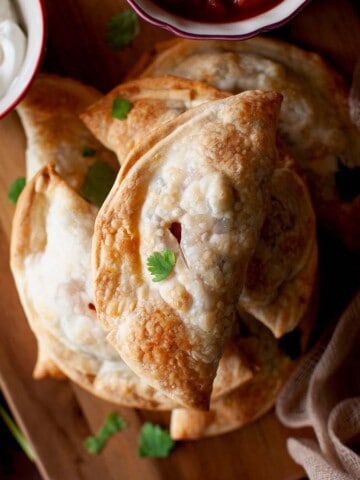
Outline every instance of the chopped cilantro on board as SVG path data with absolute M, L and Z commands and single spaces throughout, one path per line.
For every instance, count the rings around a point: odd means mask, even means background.
M 26 184 L 26 180 L 25 177 L 20 177 L 16 179 L 15 180 L 11 185 L 8 192 L 7 197 L 13 204 L 16 204 L 19 197 Z
M 127 100 L 118 96 L 114 99 L 112 107 L 112 117 L 117 119 L 122 120 L 126 119 L 128 114 L 132 108 L 132 104 Z
M 108 42 L 112 49 L 116 50 L 121 48 L 130 44 L 135 36 L 139 33 L 140 29 L 140 25 L 138 17 L 136 13 L 132 9 L 127 9 L 118 14 L 111 17 L 108 22 L 107 29 L 107 38 Z
M 171 438 L 168 432 L 157 425 L 148 422 L 143 425 L 140 433 L 138 453 L 140 457 L 150 457 L 163 458 L 167 457 L 175 445 L 175 441 Z
M 112 435 L 124 429 L 127 425 L 124 419 L 116 412 L 111 412 L 107 417 L 103 425 L 98 432 L 96 436 L 90 436 L 85 439 L 84 445 L 87 450 L 91 453 L 96 454 L 100 453 Z
M 79 194 L 88 201 L 100 207 L 107 196 L 116 178 L 116 173 L 108 164 L 97 158 L 94 163 L 90 167 L 87 173 Z
M 147 267 L 151 275 L 153 276 L 152 281 L 155 282 L 159 282 L 163 280 L 168 277 L 172 270 L 175 264 L 176 260 L 174 252 L 166 248 L 165 248 L 162 253 L 158 252 L 154 252 L 147 260 Z

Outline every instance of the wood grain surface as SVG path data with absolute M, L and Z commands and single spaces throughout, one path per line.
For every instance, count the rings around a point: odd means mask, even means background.
M 25 137 L 17 115 L 12 113 L 0 121 L 0 183 L 1 197 L 0 220 L 0 307 L 0 386 L 18 422 L 33 446 L 39 470 L 44 479 L 61 480 L 217 480 L 295 480 L 303 477 L 303 471 L 289 457 L 286 450 L 286 439 L 291 435 L 300 434 L 282 427 L 272 412 L 240 431 L 195 442 L 179 442 L 168 459 L 140 459 L 137 454 L 139 429 L 145 420 L 167 425 L 168 415 L 120 408 L 92 396 L 69 381 L 33 380 L 32 371 L 36 356 L 36 343 L 22 311 L 9 268 L 9 240 L 14 207 L 6 200 L 6 193 L 13 179 L 24 174 Z M 106 41 L 106 24 L 110 17 L 128 7 L 120 0 L 45 0 L 47 23 L 46 49 L 41 69 L 79 79 L 105 92 L 120 82 L 145 49 L 150 48 L 156 41 L 171 37 L 166 31 L 141 22 L 141 34 L 136 37 L 132 45 L 118 52 L 111 50 Z M 357 0 L 314 0 L 291 22 L 270 35 L 284 37 L 302 47 L 318 51 L 350 80 L 353 67 L 360 52 L 360 24 Z M 325 271 L 329 259 L 347 272 L 342 288 L 334 290 L 332 283 L 324 273 L 320 319 L 334 316 L 344 307 L 354 288 L 356 276 L 352 259 L 335 241 L 326 239 L 327 249 L 320 262 Z M 112 438 L 100 455 L 90 455 L 83 447 L 84 438 L 97 431 L 107 414 L 115 410 L 124 416 L 129 426 L 126 430 Z

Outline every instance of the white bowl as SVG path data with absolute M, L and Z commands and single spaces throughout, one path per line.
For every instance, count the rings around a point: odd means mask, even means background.
M 142 18 L 151 23 L 169 30 L 176 35 L 187 38 L 200 39 L 198 38 L 219 39 L 245 39 L 264 31 L 279 27 L 295 16 L 310 0 L 284 0 L 279 4 L 273 8 L 263 13 L 247 19 L 233 22 L 219 23 L 210 23 L 194 21 L 183 18 L 172 13 L 157 5 L 150 0 L 127 0 L 132 7 Z
M 45 12 L 43 0 L 14 0 L 19 16 L 19 23 L 27 37 L 27 44 L 24 62 L 22 64 L 21 68 L 5 94 L 0 99 L 0 119 L 8 113 L 14 108 L 25 94 L 30 86 L 35 75 L 39 67 L 44 48 L 45 38 Z

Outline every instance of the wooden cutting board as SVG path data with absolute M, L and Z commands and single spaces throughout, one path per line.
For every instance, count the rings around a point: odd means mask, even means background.
M 20 305 L 9 268 L 9 239 L 14 208 L 6 199 L 6 193 L 11 183 L 16 177 L 24 175 L 24 156 L 26 141 L 17 115 L 13 112 L 0 122 L 0 186 L 2 198 L 0 213 L 0 310 L 0 385 L 18 422 L 33 445 L 39 469 L 44 478 L 55 480 L 169 480 L 236 480 L 296 480 L 303 476 L 303 470 L 291 460 L 286 451 L 286 439 L 291 435 L 310 434 L 306 432 L 291 431 L 281 426 L 272 412 L 242 430 L 217 437 L 194 442 L 179 442 L 169 458 L 160 460 L 138 458 L 137 454 L 138 432 L 145 419 L 166 425 L 168 414 L 152 413 L 117 407 L 92 396 L 70 382 L 49 380 L 35 381 L 31 378 L 36 355 L 36 344 Z M 122 0 L 45 0 L 47 19 L 47 44 L 41 70 L 77 78 L 105 92 L 118 83 L 137 60 L 145 48 L 149 48 L 157 41 L 171 37 L 168 32 L 141 22 L 141 33 L 134 41 L 133 45 L 118 52 L 111 50 L 106 41 L 106 25 L 109 18 L 126 7 Z M 358 0 L 314 0 L 293 21 L 281 29 L 271 33 L 320 53 L 350 80 L 355 61 L 360 52 L 360 26 Z M 333 282 L 323 280 L 321 316 L 336 315 L 346 304 L 354 285 L 352 276 L 348 274 L 353 265 L 351 257 L 331 238 L 327 245 L 321 264 L 324 269 L 329 260 L 347 274 L 341 291 L 332 292 Z M 97 456 L 88 454 L 83 447 L 83 438 L 97 431 L 107 414 L 114 409 L 126 418 L 129 427 L 110 441 L 102 453 Z

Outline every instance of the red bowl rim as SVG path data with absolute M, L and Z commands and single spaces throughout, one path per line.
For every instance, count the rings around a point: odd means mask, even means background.
M 189 39 L 206 39 L 229 40 L 238 40 L 250 38 L 259 34 L 282 26 L 288 22 L 300 12 L 311 0 L 304 0 L 304 2 L 289 15 L 281 20 L 259 28 L 244 34 L 226 35 L 228 34 L 196 34 L 187 32 L 164 21 L 159 20 L 152 17 L 137 4 L 137 0 L 126 0 L 129 4 L 141 18 L 156 26 L 163 28 L 178 36 Z
M 44 52 L 45 48 L 45 40 L 47 32 L 46 31 L 46 13 L 45 9 L 44 0 L 39 0 L 40 10 L 41 15 L 42 19 L 43 31 L 42 44 L 37 57 L 34 67 L 33 72 L 26 86 L 18 96 L 4 111 L 0 113 L 0 119 L 5 117 L 9 113 L 10 113 L 22 99 L 28 91 L 33 81 L 38 70 L 43 57 Z

